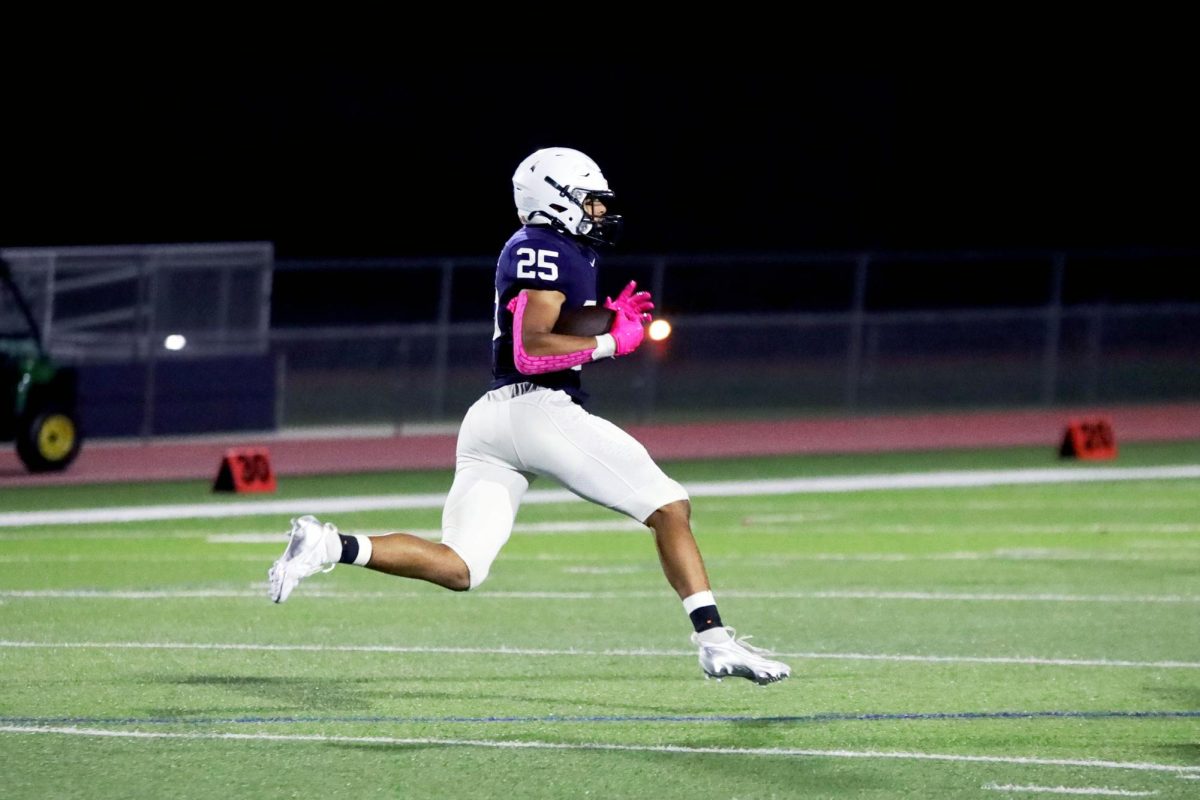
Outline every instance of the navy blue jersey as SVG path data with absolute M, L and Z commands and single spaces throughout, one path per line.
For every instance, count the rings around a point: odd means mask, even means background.
M 596 253 L 584 244 L 547 226 L 529 225 L 517 231 L 505 245 L 498 260 L 495 283 L 496 299 L 495 328 L 493 338 L 493 381 L 489 389 L 495 389 L 512 383 L 527 382 L 565 391 L 578 403 L 582 404 L 588 396 L 581 389 L 580 368 L 524 376 L 515 368 L 513 353 L 513 315 L 505 307 L 522 289 L 555 290 L 567 296 L 561 311 L 571 310 L 596 303 Z

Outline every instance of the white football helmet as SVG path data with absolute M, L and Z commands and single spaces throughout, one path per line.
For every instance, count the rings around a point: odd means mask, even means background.
M 555 147 L 538 150 L 523 160 L 513 175 L 514 198 L 520 220 L 524 224 L 547 224 L 569 235 L 602 244 L 615 244 L 622 224 L 622 217 L 607 212 L 597 219 L 586 211 L 585 204 L 588 199 L 599 199 L 607 209 L 612 207 L 613 194 L 598 165 L 584 153 L 570 148 Z

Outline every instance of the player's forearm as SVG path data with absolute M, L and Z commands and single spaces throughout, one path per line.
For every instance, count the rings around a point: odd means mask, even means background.
M 524 375 L 534 375 L 546 372 L 557 372 L 561 369 L 569 369 L 594 360 L 593 355 L 596 349 L 596 339 L 592 338 L 592 347 L 568 353 L 563 353 L 551 355 L 532 355 L 522 347 L 520 336 L 513 336 L 512 341 L 512 360 L 515 364 L 518 372 Z
M 591 336 L 583 337 L 547 332 L 540 332 L 524 331 L 522 335 L 522 341 L 525 352 L 531 356 L 552 356 L 567 355 L 584 350 L 596 348 L 597 344 L 597 337 Z
M 533 375 L 576 367 L 584 363 L 612 355 L 615 347 L 611 336 L 566 336 L 561 333 L 523 333 L 517 330 L 512 337 L 512 360 L 521 374 Z M 531 341 L 538 343 L 539 349 L 530 351 L 525 344 Z
M 525 311 L 528 297 L 522 293 L 510 303 L 509 308 L 513 315 L 513 349 L 514 363 L 519 372 L 528 375 L 559 371 L 581 365 L 596 359 L 613 355 L 615 345 L 611 336 L 589 337 L 578 337 L 544 331 L 525 329 Z

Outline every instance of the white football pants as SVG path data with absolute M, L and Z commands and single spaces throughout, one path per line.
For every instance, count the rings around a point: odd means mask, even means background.
M 459 555 L 469 567 L 471 589 L 481 584 L 511 533 L 517 510 L 530 483 L 537 475 L 549 475 L 585 499 L 623 513 L 642 523 L 663 505 L 689 498 L 682 485 L 666 476 L 636 439 L 611 423 L 584 410 L 564 392 L 521 383 L 488 392 L 469 409 L 461 426 L 457 443 L 455 479 L 442 514 L 443 542 Z

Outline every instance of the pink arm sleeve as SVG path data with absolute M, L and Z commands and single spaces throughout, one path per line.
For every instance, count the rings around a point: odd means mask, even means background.
M 520 293 L 508 304 L 508 308 L 513 314 L 513 335 L 514 363 L 520 373 L 528 375 L 558 371 L 590 362 L 596 347 L 593 347 L 567 354 L 553 355 L 531 355 L 524 349 L 522 332 L 524 311 L 528 303 L 528 295 Z

